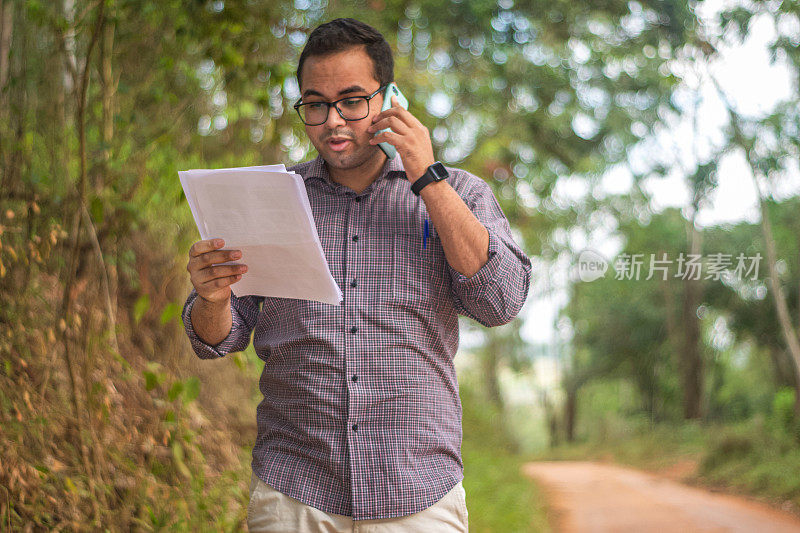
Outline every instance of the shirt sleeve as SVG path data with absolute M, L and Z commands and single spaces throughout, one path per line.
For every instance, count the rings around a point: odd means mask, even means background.
M 470 317 L 487 327 L 498 326 L 509 322 L 520 312 L 528 293 L 531 276 L 531 261 L 513 239 L 509 224 L 488 184 L 480 178 L 474 177 L 471 181 L 471 188 L 465 196 L 465 202 L 476 217 L 487 229 L 489 237 L 487 262 L 472 276 L 468 278 L 454 269 L 448 264 L 455 307 L 459 314 Z
M 257 322 L 260 311 L 260 305 L 264 298 L 260 296 L 249 296 L 237 297 L 231 292 L 232 327 L 228 336 L 219 343 L 215 345 L 208 344 L 201 339 L 194 330 L 191 320 L 191 312 L 198 295 L 193 288 L 183 308 L 182 317 L 186 333 L 193 349 L 197 356 L 202 359 L 220 358 L 231 352 L 243 351 L 248 345 L 250 341 L 250 336 Z

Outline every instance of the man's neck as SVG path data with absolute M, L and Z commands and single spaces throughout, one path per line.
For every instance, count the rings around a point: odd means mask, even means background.
M 373 157 L 366 161 L 361 165 L 357 167 L 348 169 L 340 169 L 331 167 L 325 162 L 326 167 L 332 180 L 336 183 L 346 186 L 359 194 L 378 178 L 387 160 L 387 155 L 380 149 L 377 157 Z

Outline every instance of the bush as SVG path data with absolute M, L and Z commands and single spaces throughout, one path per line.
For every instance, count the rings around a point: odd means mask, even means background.
M 781 389 L 774 394 L 772 405 L 772 418 L 777 427 L 793 437 L 796 441 L 800 442 L 800 421 L 794 412 L 795 396 L 795 391 L 787 387 Z
M 701 465 L 701 472 L 705 474 L 709 473 L 727 463 L 743 460 L 749 456 L 754 450 L 756 446 L 750 436 L 731 432 L 725 432 L 716 442 L 712 442 L 707 454 L 703 458 Z

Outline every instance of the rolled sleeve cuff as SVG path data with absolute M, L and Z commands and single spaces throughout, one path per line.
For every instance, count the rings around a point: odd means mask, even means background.
M 496 277 L 502 261 L 502 255 L 500 252 L 501 243 L 496 235 L 489 229 L 488 259 L 486 263 L 472 276 L 468 278 L 461 273 L 452 268 L 448 262 L 448 267 L 456 291 L 463 302 L 474 302 L 483 298 L 489 285 Z
M 229 353 L 236 344 L 238 337 L 237 332 L 243 327 L 245 327 L 244 322 L 233 306 L 233 293 L 231 297 L 232 326 L 229 335 L 219 343 L 215 345 L 210 345 L 200 339 L 193 327 L 191 319 L 191 311 L 198 296 L 194 291 L 186 304 L 182 315 L 186 333 L 190 341 L 192 347 L 198 357 L 204 359 L 220 358 Z

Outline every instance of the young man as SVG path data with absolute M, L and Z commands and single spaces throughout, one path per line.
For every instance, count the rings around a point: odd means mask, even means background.
M 193 244 L 187 268 L 194 287 L 184 307 L 183 321 L 195 352 L 202 358 L 214 358 L 245 348 L 254 329 L 254 348 L 265 365 L 259 384 L 264 397 L 257 410 L 258 434 L 253 452 L 251 494 L 247 520 L 251 531 L 467 531 L 467 520 L 461 455 L 461 407 L 453 361 L 458 345 L 458 314 L 469 316 L 488 327 L 507 323 L 521 310 L 529 288 L 531 263 L 511 237 L 509 225 L 486 182 L 462 170 L 436 165 L 428 130 L 409 112 L 397 106 L 380 113 L 385 86 L 393 80 L 393 58 L 387 42 L 374 28 L 352 19 L 338 19 L 314 29 L 300 57 L 297 75 L 302 98 L 296 107 L 318 157 L 292 168 L 303 177 L 317 227 L 332 274 L 344 293 L 341 306 L 291 299 L 233 295 L 229 286 L 246 272 L 246 267 L 213 265 L 242 256 L 213 239 Z M 390 160 L 376 144 L 389 142 L 399 153 Z

